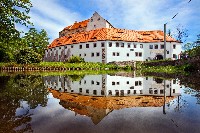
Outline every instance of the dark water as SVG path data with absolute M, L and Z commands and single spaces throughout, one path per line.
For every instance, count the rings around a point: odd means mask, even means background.
M 175 132 L 180 133 L 200 133 L 200 91 L 195 86 L 195 89 L 179 84 L 182 82 L 178 79 L 163 80 L 159 78 L 147 77 L 124 76 L 116 75 L 80 75 L 50 76 L 31 75 L 17 74 L 19 75 L 0 76 L 0 132 L 24 132 L 49 133 L 66 132 L 83 133 L 98 132 L 111 133 L 116 132 L 123 133 L 127 132 L 148 133 L 154 132 L 163 133 Z

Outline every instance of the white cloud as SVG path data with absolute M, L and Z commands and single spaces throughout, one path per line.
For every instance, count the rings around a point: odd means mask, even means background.
M 198 14 L 200 1 L 198 0 L 194 0 L 190 3 L 186 0 L 134 0 L 100 0 L 102 1 L 96 0 L 91 0 L 87 2 L 81 2 L 82 7 L 74 6 L 73 5 L 70 9 L 63 5 L 63 1 L 67 6 L 70 1 L 51 0 L 47 0 L 43 1 L 39 0 L 32 0 L 33 6 L 30 13 L 31 19 L 37 29 L 39 30 L 43 28 L 47 31 L 50 38 L 50 43 L 54 39 L 58 37 L 58 32 L 62 30 L 65 27 L 74 23 L 74 21 L 81 21 L 87 19 L 87 17 L 91 15 L 96 11 L 98 12 L 114 26 L 118 28 L 121 28 L 137 30 L 163 30 L 163 24 L 168 21 L 167 28 L 173 30 L 176 26 L 180 24 L 189 30 L 192 29 L 200 29 L 198 22 L 200 18 Z M 171 21 L 171 19 L 177 12 L 179 14 Z M 87 11 L 92 11 L 90 12 L 81 12 L 80 9 Z M 73 1 L 76 6 L 76 1 L 77 0 Z M 73 4 L 71 0 L 69 4 Z M 88 7 L 92 7 L 89 10 Z M 194 23 L 191 27 L 191 23 Z M 196 32 L 195 35 L 196 38 Z
M 59 31 L 60 31 L 65 27 L 72 24 L 76 21 L 78 20 L 79 21 L 81 20 L 81 16 L 77 13 L 78 12 L 72 11 L 66 8 L 61 4 L 60 4 L 58 0 L 49 0 L 43 1 L 39 0 L 35 0 L 33 1 L 32 2 L 33 6 L 29 15 L 31 16 L 31 21 L 38 30 L 43 29 L 44 29 L 47 31 L 50 38 L 50 43 L 56 38 L 58 38 Z

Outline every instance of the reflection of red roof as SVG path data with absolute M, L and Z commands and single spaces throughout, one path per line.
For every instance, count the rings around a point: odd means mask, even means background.
M 72 25 L 66 27 L 62 30 L 71 30 L 79 28 L 87 27 L 87 22 L 88 24 L 89 20 L 90 19 L 79 22 L 76 22 Z
M 152 42 L 160 42 L 164 41 L 164 35 L 163 31 L 159 30 L 149 31 L 138 31 L 121 29 L 113 28 L 100 28 L 102 29 L 98 29 L 89 31 L 81 32 L 73 34 L 67 35 L 69 36 L 64 36 L 60 38 L 55 39 L 49 46 L 48 48 L 52 48 L 58 46 L 72 44 L 76 44 L 82 42 L 88 42 L 103 41 L 107 40 L 114 41 L 124 41 L 149 43 Z M 176 40 L 169 36 L 167 36 L 166 40 L 169 42 L 176 42 Z M 77 25 L 73 27 L 75 28 Z

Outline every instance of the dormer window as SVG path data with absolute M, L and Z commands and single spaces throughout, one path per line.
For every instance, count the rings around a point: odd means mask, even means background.
M 91 22 L 93 22 L 93 19 L 91 19 Z
M 96 19 L 99 21 L 100 19 L 101 18 Z

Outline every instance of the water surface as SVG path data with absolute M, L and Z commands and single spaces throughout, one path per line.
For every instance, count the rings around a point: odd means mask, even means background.
M 86 132 L 103 132 L 107 133 L 116 132 L 137 132 L 141 133 L 166 132 L 181 132 L 190 132 L 197 133 L 200 129 L 200 93 L 197 88 L 193 89 L 180 84 L 181 82 L 178 78 L 176 79 L 165 80 L 160 78 L 148 77 L 138 77 L 133 74 L 123 75 L 119 74 L 113 75 L 106 74 L 100 75 L 79 75 L 45 76 L 30 74 L 14 74 L 16 75 L 0 76 L 0 105 L 1 109 L 0 116 L 0 132 L 31 132 L 42 133 L 47 132 L 51 133 L 62 132 Z

